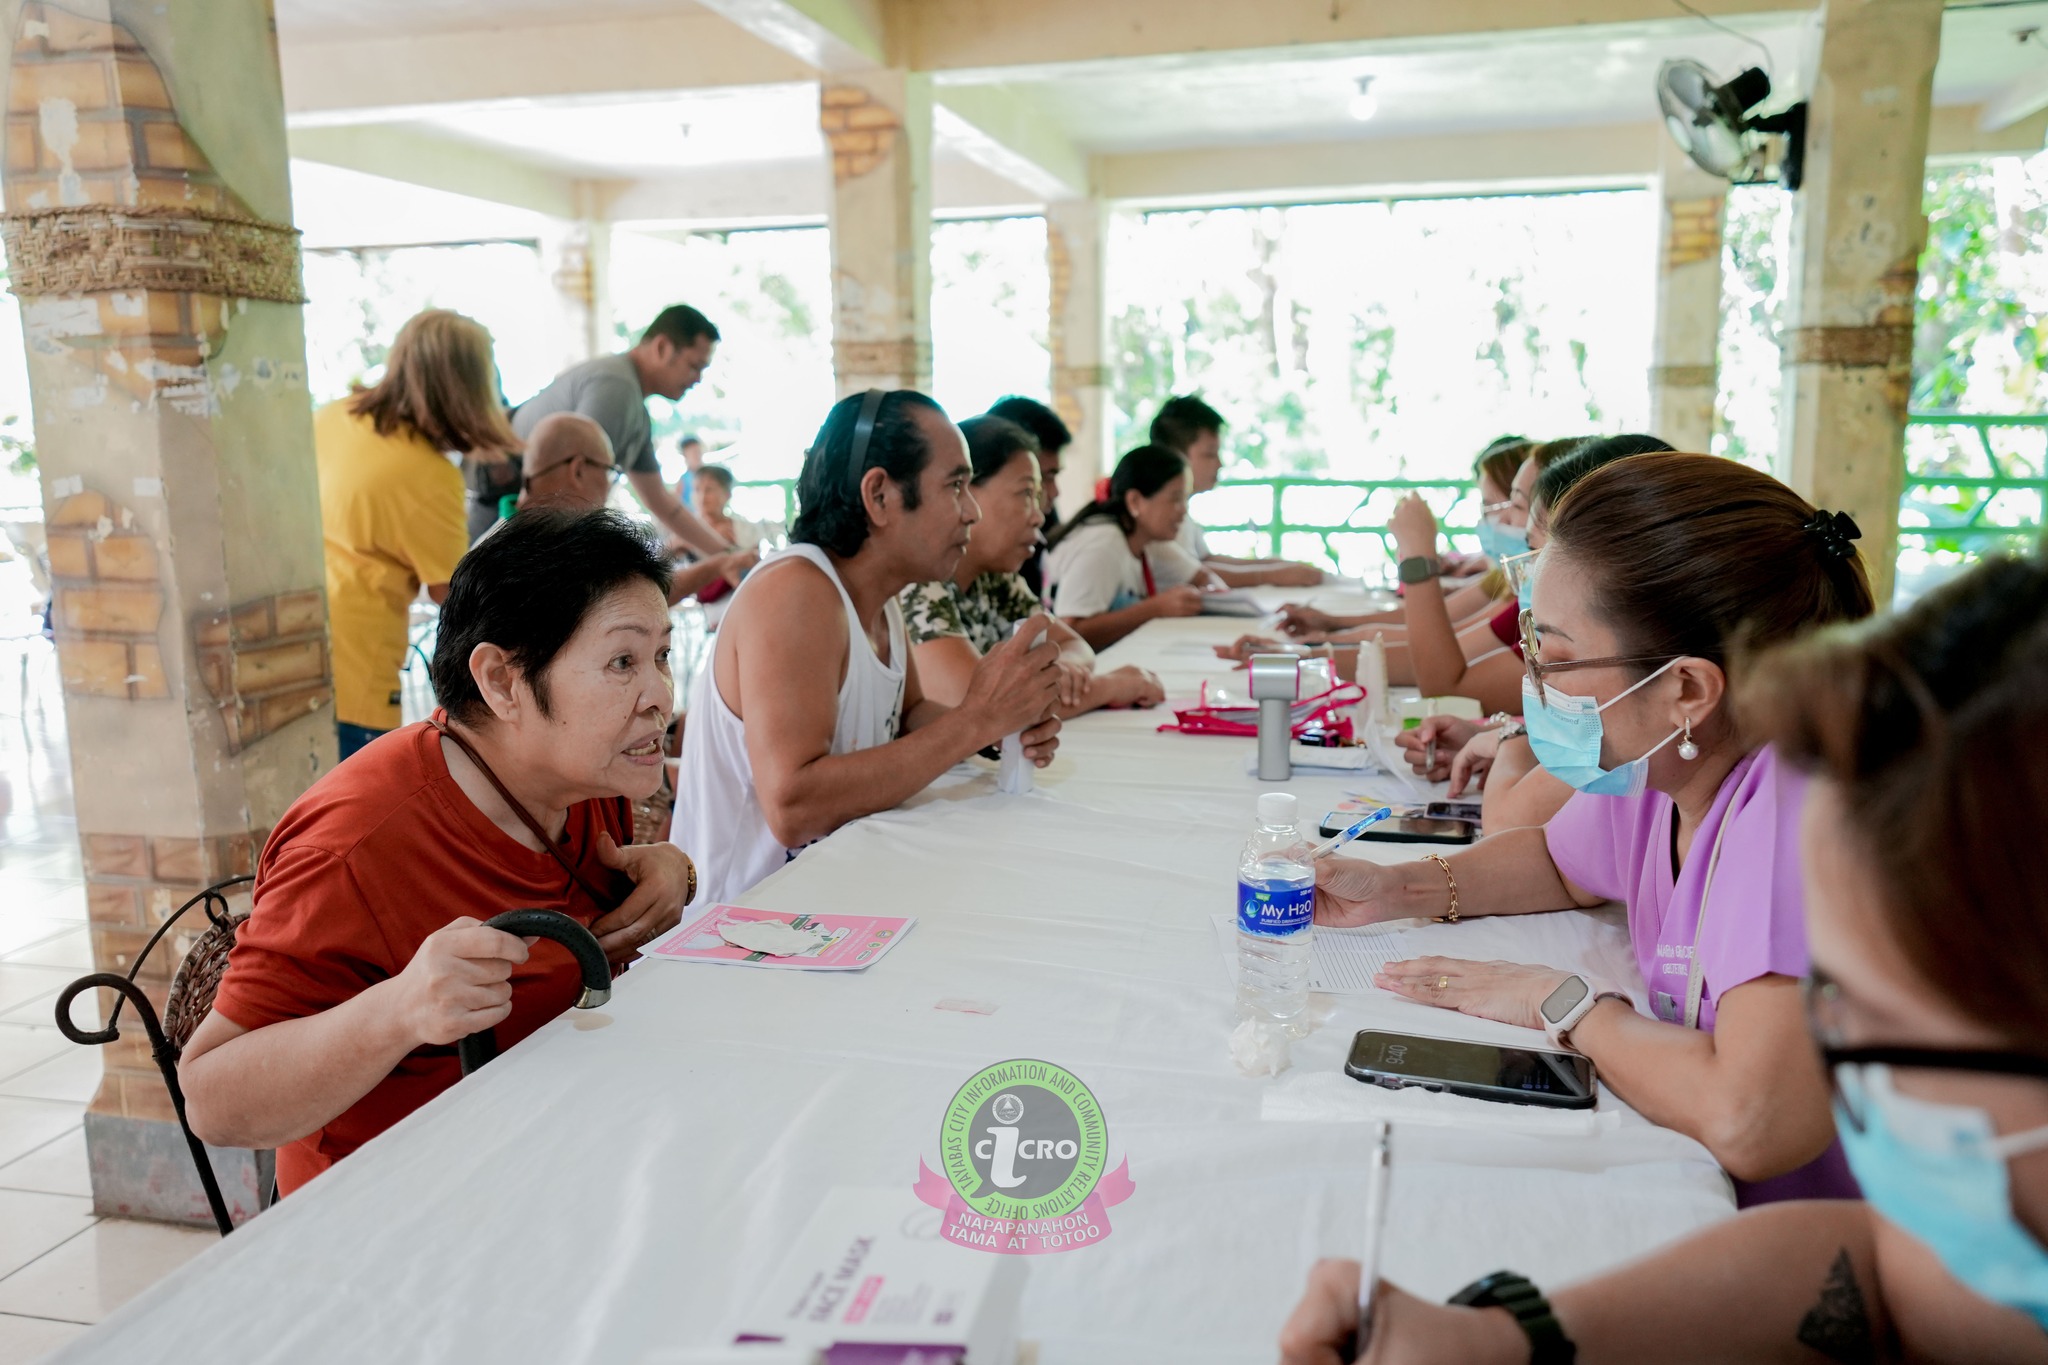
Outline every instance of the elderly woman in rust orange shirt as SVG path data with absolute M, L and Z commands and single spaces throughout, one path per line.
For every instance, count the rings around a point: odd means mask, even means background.
M 179 1070 L 193 1130 L 217 1145 L 278 1148 L 278 1185 L 288 1193 L 456 1082 L 455 1042 L 489 1028 L 509 1047 L 573 1004 L 581 976 L 568 950 L 488 928 L 481 921 L 508 908 L 556 908 L 589 927 L 616 967 L 677 921 L 696 880 L 689 859 L 673 844 L 631 845 L 630 801 L 656 790 L 673 702 L 664 562 L 649 541 L 615 513 L 525 512 L 466 555 L 452 576 L 432 670 L 443 712 L 378 738 L 313 785 L 279 821 L 258 863 L 252 915 L 240 932 L 211 1013 L 194 1034 Z

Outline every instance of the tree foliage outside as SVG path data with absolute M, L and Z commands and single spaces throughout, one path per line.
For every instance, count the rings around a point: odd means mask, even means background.
M 1294 473 L 1365 479 L 1465 477 L 1479 448 L 1504 431 L 1546 436 L 1641 427 L 1647 419 L 1646 367 L 1654 302 L 1652 204 L 1646 192 L 1413 200 L 1154 213 L 1114 221 L 1108 279 L 1113 397 L 1119 449 L 1140 443 L 1157 405 L 1171 394 L 1199 391 L 1226 416 L 1227 477 Z
M 2048 153 L 2028 158 L 2002 157 L 1930 167 L 1924 203 L 1929 225 L 1916 296 L 1911 407 L 1914 413 L 2033 417 L 2048 411 L 2048 252 Z M 1769 469 L 1778 454 L 1779 338 L 1784 318 L 1792 197 L 1771 187 L 1738 187 L 1731 193 L 1724 239 L 1724 306 L 1715 450 Z M 1989 538 L 1957 533 L 1959 526 L 2040 525 L 2043 504 L 2038 492 L 1932 486 L 1910 488 L 1901 513 L 1900 583 L 1909 596 L 1984 549 L 2025 546 L 2028 535 Z M 1910 476 L 2040 479 L 2048 433 L 2038 428 L 1915 423 L 1907 429 L 1906 458 Z

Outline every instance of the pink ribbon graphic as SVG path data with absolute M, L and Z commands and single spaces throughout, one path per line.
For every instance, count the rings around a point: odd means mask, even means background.
M 1107 1207 L 1127 1200 L 1135 1190 L 1126 1158 L 1116 1169 L 1105 1174 L 1078 1208 L 1058 1218 L 1013 1220 L 987 1217 L 967 1206 L 945 1176 L 930 1171 L 921 1158 L 915 1193 L 921 1201 L 944 1212 L 941 1234 L 956 1244 L 997 1254 L 1034 1255 L 1075 1249 L 1101 1240 L 1112 1232 Z

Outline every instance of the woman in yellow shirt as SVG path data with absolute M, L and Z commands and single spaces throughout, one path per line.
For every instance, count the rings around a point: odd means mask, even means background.
M 314 433 L 322 512 L 329 621 L 341 759 L 400 724 L 399 677 L 406 650 L 409 607 L 423 585 L 436 603 L 442 599 L 455 566 L 468 547 L 464 480 L 454 454 L 486 463 L 502 463 L 519 445 L 501 406 L 490 334 L 479 324 L 455 312 L 429 309 L 408 320 L 392 345 L 383 379 L 315 412 Z

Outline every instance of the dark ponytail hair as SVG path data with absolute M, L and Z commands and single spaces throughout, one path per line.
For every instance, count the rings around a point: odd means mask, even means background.
M 1685 655 L 1710 660 L 1727 672 L 1736 656 L 1791 640 L 1819 626 L 1867 617 L 1874 607 L 1862 560 L 1830 519 L 1777 479 L 1720 456 L 1676 453 L 1618 460 L 1586 475 L 1553 511 L 1546 554 L 1567 556 L 1590 571 L 1596 610 L 1613 627 L 1621 654 L 1659 657 Z
M 829 412 L 811 448 L 807 450 L 796 486 L 797 514 L 789 534 L 792 542 L 813 544 L 844 558 L 857 554 L 869 535 L 868 516 L 860 495 L 860 481 L 867 467 L 882 468 L 901 491 L 906 511 L 920 506 L 919 480 L 930 457 L 930 445 L 915 415 L 920 408 L 945 416 L 939 405 L 925 394 L 910 389 L 884 393 L 875 409 L 868 442 L 861 454 L 862 470 L 852 469 L 854 440 L 861 410 L 873 390 L 840 399 Z
M 1868 870 L 1879 920 L 1903 959 L 1954 1009 L 2035 1052 L 2048 1028 L 2048 880 L 2040 875 L 2039 839 L 2048 819 L 2048 725 L 2048 562 L 1994 558 L 1934 590 L 1898 616 L 1825 632 L 1760 659 L 1744 685 L 1744 713 L 1753 731 L 1795 765 L 1830 779 L 1839 788 L 1853 853 Z
M 959 425 L 966 442 L 972 471 L 970 484 L 980 486 L 1002 471 L 1018 454 L 1028 453 L 1035 458 L 1043 451 L 1040 440 L 1019 423 L 999 416 L 983 415 L 964 419 Z
M 1186 474 L 1190 466 L 1182 454 L 1160 445 L 1144 445 L 1127 452 L 1119 461 L 1108 483 L 1107 496 L 1091 502 L 1073 518 L 1061 524 L 1048 539 L 1048 550 L 1055 547 L 1083 523 L 1109 516 L 1128 535 L 1136 524 L 1125 502 L 1125 494 L 1134 491 L 1147 498 L 1156 494 L 1168 483 Z

